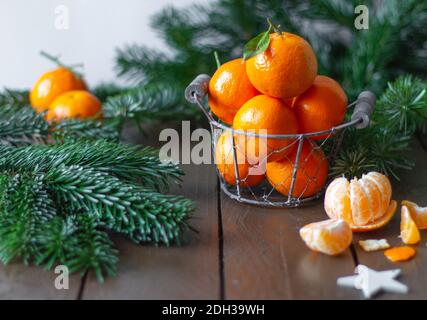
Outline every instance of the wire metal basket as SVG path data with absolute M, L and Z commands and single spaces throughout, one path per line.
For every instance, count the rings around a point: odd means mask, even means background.
M 371 91 L 363 91 L 353 103 L 349 104 L 348 108 L 355 106 L 350 121 L 327 130 L 300 134 L 267 134 L 250 131 L 236 130 L 215 119 L 208 107 L 205 107 L 205 99 L 207 95 L 210 76 L 202 74 L 196 77 L 185 90 L 185 97 L 189 102 L 197 105 L 208 119 L 211 130 L 213 159 L 219 138 L 225 133 L 229 137 L 231 166 L 224 168 L 232 168 L 231 172 L 219 172 L 217 162 L 216 167 L 222 191 L 232 199 L 245 203 L 269 207 L 296 207 L 321 197 L 327 183 L 323 183 L 317 188 L 316 174 L 306 174 L 305 164 L 318 149 L 325 151 L 317 153 L 323 154 L 330 165 L 334 162 L 336 156 L 341 146 L 345 130 L 351 127 L 362 129 L 368 126 L 377 99 Z M 248 180 L 249 175 L 242 177 L 238 167 L 242 153 L 246 156 L 246 150 L 242 150 L 242 145 L 239 141 L 243 138 L 247 142 L 251 139 L 263 139 L 268 145 L 269 141 L 286 141 L 282 147 L 269 150 L 256 166 L 266 165 L 268 158 L 274 153 L 283 153 L 285 160 L 292 164 L 292 169 L 283 181 L 279 183 L 270 183 L 266 181 L 259 185 L 252 187 Z M 310 143 L 312 147 L 310 153 L 303 156 L 303 143 Z M 305 187 L 297 182 L 298 175 L 304 175 L 306 182 Z M 314 195 L 307 192 L 310 188 L 316 190 Z M 226 178 L 226 174 L 232 177 L 233 183 L 227 183 L 231 180 Z M 292 148 L 292 156 L 288 151 Z M 317 144 L 312 141 L 315 137 Z M 321 136 L 321 140 L 316 139 Z M 288 189 L 283 187 L 288 185 Z

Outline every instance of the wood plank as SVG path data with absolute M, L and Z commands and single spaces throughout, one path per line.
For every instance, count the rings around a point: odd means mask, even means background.
M 400 172 L 401 181 L 392 181 L 393 187 L 393 198 L 397 200 L 399 204 L 398 210 L 390 223 L 380 230 L 364 234 L 356 234 L 354 238 L 356 242 L 362 239 L 373 239 L 386 238 L 392 246 L 397 246 L 404 245 L 398 237 L 400 230 L 400 201 L 406 199 L 427 207 L 427 152 L 422 149 L 419 141 L 414 141 L 413 148 L 413 155 L 416 162 L 416 166 L 413 170 Z M 421 231 L 422 240 L 418 245 L 414 246 L 417 251 L 417 256 L 412 260 L 405 262 L 397 263 L 393 263 L 387 260 L 382 251 L 378 252 L 366 253 L 357 244 L 356 247 L 359 262 L 377 270 L 383 270 L 397 268 L 401 268 L 402 274 L 399 279 L 409 286 L 410 293 L 405 295 L 386 293 L 378 296 L 379 299 L 427 299 L 427 249 L 426 245 L 427 237 L 427 230 Z
M 337 287 L 336 282 L 337 277 L 347 273 L 353 272 L 355 266 L 350 250 L 337 257 L 332 257 L 311 251 L 305 246 L 298 233 L 300 228 L 308 223 L 327 219 L 322 203 L 318 201 L 312 205 L 303 208 L 289 209 L 269 209 L 242 204 L 228 198 L 225 194 L 221 194 L 221 206 L 223 226 L 224 252 L 225 298 L 231 299 L 347 299 L 358 298 L 357 293 Z
M 180 190 L 174 190 L 176 194 L 181 194 L 194 200 L 197 207 L 191 223 L 200 233 L 191 233 L 189 243 L 182 247 L 157 247 L 146 245 L 142 246 L 133 244 L 123 239 L 117 241 L 120 254 L 120 259 L 117 277 L 108 279 L 104 285 L 98 284 L 92 274 L 88 277 L 82 299 L 218 299 L 220 294 L 218 232 L 217 195 L 216 197 L 217 180 L 213 167 L 208 165 L 184 165 L 183 168 L 186 174 Z M 126 141 L 129 141 L 153 145 L 159 145 L 154 139 L 158 137 L 156 131 L 150 131 L 150 137 L 144 138 L 136 131 L 132 129 L 125 132 Z
M 77 298 L 81 282 L 81 277 L 78 275 L 72 275 L 69 279 L 69 289 L 63 289 L 59 290 L 55 288 L 55 279 L 58 275 L 53 270 L 48 271 L 36 266 L 26 266 L 20 262 L 16 262 L 5 266 L 3 265 L 0 266 L 0 299 L 14 300 L 41 299 L 47 299 L 51 300 L 56 299 L 62 299 L 72 300 Z

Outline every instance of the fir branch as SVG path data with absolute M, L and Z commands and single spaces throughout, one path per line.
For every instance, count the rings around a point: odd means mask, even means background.
M 36 235 L 41 229 L 46 222 L 56 215 L 56 212 L 45 188 L 43 182 L 43 177 L 39 176 L 32 177 L 31 175 L 14 175 L 9 178 L 7 189 L 3 194 L 3 198 L 1 206 L 0 223 L 0 260 L 5 264 L 17 257 L 21 257 L 27 265 L 33 257 L 39 255 L 39 249 L 35 240 Z
M 5 143 L 15 145 L 19 145 L 33 143 L 38 140 L 42 140 L 47 137 L 49 130 L 48 124 L 44 118 L 44 114 L 38 114 L 30 107 L 20 107 L 18 108 L 14 105 L 5 105 L 0 108 L 0 143 Z
M 303 16 L 312 20 L 320 20 L 325 21 L 329 23 L 333 22 L 334 23 L 341 27 L 344 27 L 350 29 L 354 29 L 354 17 L 355 19 L 354 8 L 361 2 L 356 0 L 313 0 L 306 2 L 302 1 L 301 9 L 301 13 Z M 372 5 L 372 1 L 364 1 L 364 5 L 371 7 Z
M 128 90 L 128 88 L 125 88 L 114 83 L 102 83 L 92 88 L 91 92 L 103 103 L 110 97 L 113 96 L 120 94 Z
M 48 123 L 45 119 L 45 113 L 38 113 L 31 107 L 27 105 L 6 104 L 0 107 L 0 144 L 22 145 L 36 143 L 46 143 L 52 139 L 56 141 L 73 140 L 83 138 L 117 140 L 119 139 L 119 119 L 107 119 L 103 121 L 91 119 L 67 119 L 57 123 Z
M 116 274 L 116 266 L 118 261 L 117 252 L 107 234 L 103 231 L 99 230 L 97 220 L 86 214 L 72 215 L 62 217 L 57 215 L 55 207 L 46 189 L 45 181 L 43 175 L 11 175 L 3 174 L 0 179 L 0 187 L 2 196 L 0 222 L 0 258 L 3 263 L 8 263 L 19 256 L 27 265 L 31 262 L 40 265 L 44 265 L 46 269 L 51 269 L 57 264 L 66 265 L 71 273 L 78 271 L 85 272 L 92 269 L 101 283 L 104 279 L 104 274 L 111 276 Z
M 60 165 L 70 166 L 74 165 L 90 167 L 101 173 L 105 173 L 114 175 L 119 178 L 128 181 L 137 181 L 146 187 L 164 191 L 168 185 L 168 178 L 175 182 L 179 182 L 183 173 L 181 169 L 176 165 L 171 163 L 163 163 L 159 161 L 157 149 L 149 147 L 141 148 L 136 146 L 126 145 L 103 140 L 84 140 L 73 141 L 52 145 L 33 145 L 20 148 L 14 148 L 6 146 L 0 146 L 0 151 L 3 157 L 0 161 L 0 166 L 7 170 L 31 172 L 38 170 L 45 172 L 55 168 Z
M 8 106 L 12 106 L 18 108 L 29 105 L 29 92 L 25 90 L 13 90 L 5 88 L 3 92 L 0 93 L 0 107 L 7 105 Z
M 192 209 L 192 202 L 183 198 L 160 194 L 133 184 L 122 181 L 115 177 L 97 171 L 93 169 L 80 166 L 61 166 L 56 169 L 52 168 L 46 175 L 50 189 L 54 191 L 57 203 L 66 203 L 71 210 L 81 210 L 96 217 L 102 225 L 117 232 L 126 234 L 133 240 L 137 242 L 149 242 L 169 244 L 178 241 L 182 230 L 187 228 L 186 221 L 189 213 Z
M 426 95 L 427 85 L 420 80 L 409 75 L 400 77 L 392 83 L 388 82 L 388 88 L 382 95 L 377 104 L 379 121 L 387 126 L 389 130 L 402 132 L 405 135 L 411 135 L 418 129 L 427 123 L 427 93 Z
M 82 138 L 104 139 L 118 142 L 120 133 L 119 130 L 119 121 L 116 119 L 108 119 L 103 121 L 91 119 L 80 120 L 74 119 L 67 119 L 52 125 L 51 134 L 52 137 L 55 141 L 60 142 L 78 140 Z
M 105 117 L 115 119 L 122 119 L 123 122 L 126 119 L 135 119 L 141 121 L 145 121 L 155 119 L 173 119 L 177 117 L 181 118 L 188 113 L 182 108 L 180 106 L 182 94 L 169 86 L 156 86 L 154 85 L 135 88 L 123 94 L 109 98 L 103 108 Z
M 63 218 L 56 218 L 51 220 L 36 237 L 36 241 L 39 247 L 40 253 L 37 257 L 36 264 L 45 266 L 45 268 L 50 269 L 59 263 L 68 267 L 71 273 L 79 271 L 82 275 L 90 270 L 94 271 L 99 282 L 104 282 L 105 276 L 112 276 L 116 275 L 118 259 L 118 252 L 111 240 L 106 232 L 99 230 L 98 223 L 96 219 L 85 214 L 70 215 Z
M 332 177 L 343 175 L 350 178 L 355 177 L 359 177 L 364 173 L 371 171 L 376 171 L 381 172 L 389 176 L 393 176 L 399 181 L 398 172 L 402 169 L 411 169 L 414 164 L 411 158 L 410 148 L 409 143 L 412 136 L 405 136 L 398 132 L 393 132 L 373 124 L 370 128 L 359 130 L 351 128 L 346 131 L 341 149 L 333 165 L 331 166 L 330 173 Z

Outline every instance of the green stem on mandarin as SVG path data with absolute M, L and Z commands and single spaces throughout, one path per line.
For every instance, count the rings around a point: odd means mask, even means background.
M 219 58 L 218 53 L 217 51 L 214 51 L 214 55 L 217 67 L 217 69 L 219 69 L 221 65 Z
M 274 32 L 279 34 L 279 35 L 281 34 L 280 25 L 274 25 L 270 18 L 267 18 L 267 21 L 269 25 L 269 30 L 273 30 Z
M 78 64 L 68 65 L 64 64 L 59 58 L 59 56 L 54 56 L 42 50 L 41 52 L 40 50 L 40 55 L 56 64 L 57 66 L 69 69 L 72 72 L 77 76 L 80 78 L 82 78 L 82 74 L 74 69 L 79 68 L 80 68 L 84 66 L 82 63 Z

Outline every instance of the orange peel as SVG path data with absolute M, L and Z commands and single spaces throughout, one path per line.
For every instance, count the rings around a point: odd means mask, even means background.
M 384 252 L 384 254 L 390 261 L 395 262 L 406 261 L 410 259 L 415 256 L 416 252 L 417 251 L 413 248 L 408 246 L 400 246 L 402 247 L 397 247 L 389 249 Z

